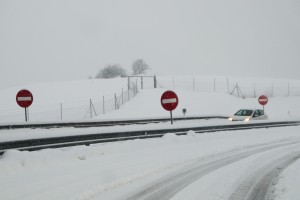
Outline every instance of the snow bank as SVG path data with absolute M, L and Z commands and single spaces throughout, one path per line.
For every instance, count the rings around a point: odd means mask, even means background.
M 21 198 L 34 200 L 41 199 L 45 200 L 60 199 L 75 199 L 79 200 L 84 199 L 117 199 L 116 196 L 123 197 L 141 186 L 161 177 L 197 160 L 212 156 L 216 154 L 235 149 L 242 149 L 248 146 L 260 144 L 270 144 L 284 140 L 295 140 L 299 139 L 299 127 L 290 127 L 286 128 L 266 129 L 200 134 L 195 134 L 191 131 L 187 136 L 178 136 L 171 134 L 167 134 L 161 138 L 142 140 L 135 140 L 86 146 L 81 146 L 57 149 L 51 149 L 32 152 L 20 152 L 12 150 L 5 153 L 0 159 L 0 192 L 3 199 L 17 200 Z
M 299 199 L 300 195 L 299 187 L 300 179 L 300 175 L 299 171 L 300 167 L 300 161 L 299 159 L 294 163 L 292 163 L 289 167 L 285 169 L 281 175 L 277 178 L 277 183 L 275 187 L 274 195 L 274 199 L 277 200 L 294 200 Z

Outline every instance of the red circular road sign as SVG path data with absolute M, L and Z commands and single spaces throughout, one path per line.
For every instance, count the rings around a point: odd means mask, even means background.
M 177 107 L 178 103 L 178 98 L 175 92 L 171 91 L 167 91 L 163 93 L 161 97 L 161 104 L 164 109 L 168 111 L 172 111 L 173 110 Z
M 258 98 L 258 102 L 262 105 L 264 106 L 265 105 L 268 103 L 268 99 L 267 96 L 263 95 L 262 95 Z
M 25 108 L 29 107 L 32 104 L 33 100 L 33 96 L 30 91 L 26 90 L 21 90 L 17 93 L 16 97 L 16 101 L 19 106 Z

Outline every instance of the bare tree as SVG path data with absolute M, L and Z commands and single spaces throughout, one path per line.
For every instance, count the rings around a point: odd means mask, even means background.
M 120 76 L 122 77 L 126 77 L 127 75 L 126 70 L 122 68 L 119 64 L 111 64 L 113 65 L 108 65 L 104 68 L 100 70 L 96 77 L 97 78 L 112 78 Z
M 138 59 L 134 61 L 132 65 L 133 75 L 143 74 L 147 69 L 149 69 L 151 68 L 147 65 L 143 59 Z

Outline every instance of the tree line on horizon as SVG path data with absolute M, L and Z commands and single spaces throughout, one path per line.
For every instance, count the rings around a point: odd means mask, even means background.
M 126 77 L 128 76 L 127 72 L 121 65 L 117 64 L 109 64 L 100 70 L 99 71 L 95 78 L 102 78 L 106 79 L 109 78 L 122 77 Z M 149 65 L 142 59 L 138 59 L 133 62 L 131 68 L 132 70 L 132 74 L 130 75 L 137 75 L 145 73 L 146 70 L 150 69 Z

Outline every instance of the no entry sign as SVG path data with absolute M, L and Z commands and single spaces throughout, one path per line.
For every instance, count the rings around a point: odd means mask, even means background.
M 263 95 L 262 95 L 258 98 L 258 102 L 262 105 L 264 106 L 265 105 L 268 103 L 268 99 L 267 96 Z
M 27 90 L 21 90 L 17 93 L 16 97 L 16 101 L 19 106 L 23 108 L 25 108 L 25 121 L 28 121 L 29 117 L 29 115 L 27 111 L 27 108 L 32 104 L 33 100 L 33 96 L 31 92 Z
M 162 106 L 165 110 L 170 111 L 171 123 L 172 125 L 173 123 L 172 110 L 173 110 L 177 107 L 178 103 L 178 98 L 175 92 L 171 91 L 167 91 L 163 93 L 161 97 L 161 104 Z
M 178 103 L 178 98 L 175 92 L 171 91 L 167 91 L 163 93 L 161 97 L 161 104 L 164 109 L 168 111 L 172 111 L 173 110 L 177 107 Z
M 17 93 L 16 97 L 16 101 L 19 106 L 23 108 L 27 108 L 28 107 L 32 104 L 33 100 L 33 96 L 31 92 L 27 90 L 21 90 Z

